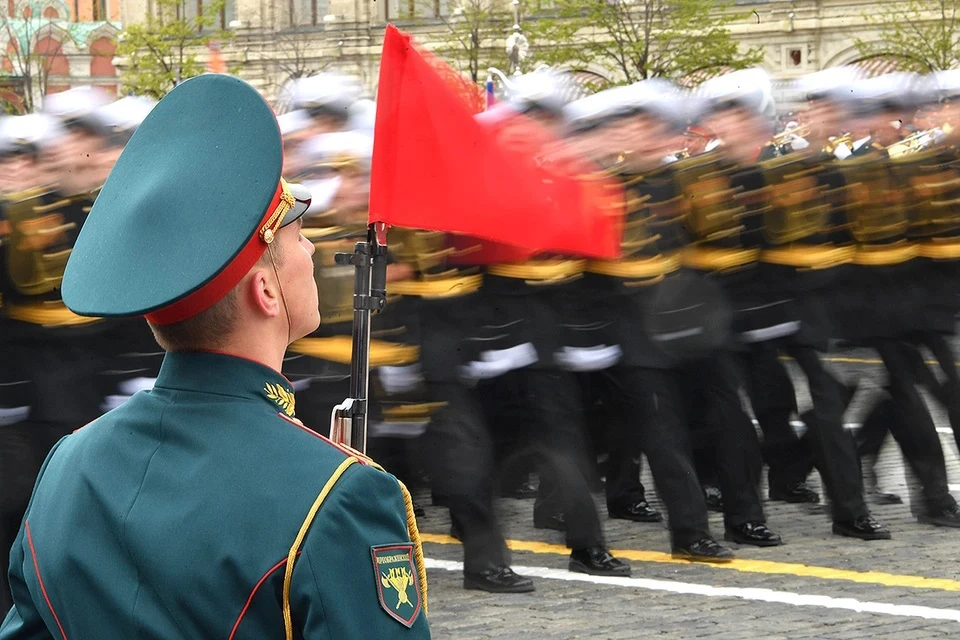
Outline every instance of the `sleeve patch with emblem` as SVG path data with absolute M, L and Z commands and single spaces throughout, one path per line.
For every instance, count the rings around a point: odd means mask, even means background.
M 414 563 L 414 548 L 412 544 L 391 544 L 371 547 L 372 563 L 381 606 L 388 615 L 407 627 L 411 627 L 422 609 L 421 594 L 417 569 Z

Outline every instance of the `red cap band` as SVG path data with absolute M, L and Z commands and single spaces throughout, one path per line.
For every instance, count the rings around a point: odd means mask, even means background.
M 231 262 L 218 274 L 195 291 L 171 304 L 145 315 L 149 322 L 156 325 L 168 325 L 188 319 L 210 308 L 230 292 L 250 270 L 263 254 L 268 244 L 263 240 L 261 231 L 276 211 L 284 191 L 280 184 L 266 212 L 248 241 Z

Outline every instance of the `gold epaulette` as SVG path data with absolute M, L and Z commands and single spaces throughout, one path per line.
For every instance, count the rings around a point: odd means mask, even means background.
M 960 238 L 949 238 L 945 239 L 928 241 L 918 244 L 918 248 L 919 256 L 922 257 L 937 260 L 955 260 L 960 259 Z
M 760 256 L 760 261 L 771 264 L 807 269 L 826 269 L 853 262 L 856 251 L 856 247 L 839 247 L 832 245 L 814 245 L 792 244 L 786 246 L 763 250 Z
M 919 246 L 913 243 L 898 242 L 888 245 L 861 245 L 857 247 L 853 263 L 862 266 L 887 266 L 905 263 L 919 256 L 920 252 Z
M 586 260 L 530 260 L 522 263 L 507 263 L 488 265 L 487 272 L 491 275 L 542 283 L 550 283 L 565 280 L 581 275 L 586 269 Z
M 332 336 L 320 338 L 303 338 L 290 345 L 289 349 L 293 352 L 312 357 L 343 364 L 350 364 L 352 360 L 352 338 L 348 336 Z M 396 366 L 415 363 L 419 357 L 419 347 L 376 340 L 370 340 L 370 367 L 387 366 Z
M 427 298 L 451 298 L 469 294 L 478 290 L 482 283 L 482 275 L 472 275 L 440 278 L 427 280 L 402 280 L 388 283 L 387 287 L 389 294 L 412 296 Z
M 676 271 L 680 268 L 680 262 L 674 257 L 659 255 L 654 257 L 617 260 L 596 260 L 588 262 L 585 270 L 590 273 L 625 279 L 644 279 L 657 278 Z
M 87 325 L 100 322 L 101 318 L 79 316 L 71 311 L 60 301 L 47 302 L 23 303 L 8 302 L 5 307 L 5 314 L 8 318 L 32 324 L 50 327 L 75 326 Z
M 683 265 L 693 269 L 704 271 L 720 271 L 744 266 L 756 262 L 760 254 L 760 249 L 729 248 L 702 246 L 692 246 L 681 251 L 680 260 Z

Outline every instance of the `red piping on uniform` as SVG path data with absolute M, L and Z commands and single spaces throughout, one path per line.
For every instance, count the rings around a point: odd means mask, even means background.
M 346 455 L 352 457 L 356 457 L 356 453 L 349 450 L 337 443 L 308 428 L 303 424 L 291 419 L 282 413 L 278 413 L 278 416 L 293 425 L 334 447 Z M 368 465 L 368 461 L 361 457 L 357 457 L 357 461 L 364 465 Z
M 59 619 L 53 607 L 44 585 L 43 581 L 40 575 L 37 558 L 28 521 L 24 521 L 25 530 L 36 574 L 41 591 L 62 636 L 63 640 L 67 640 L 67 637 Z
M 252 590 L 229 636 L 228 640 L 233 640 L 243 619 L 249 608 L 258 590 L 271 574 L 286 564 L 287 559 L 285 558 L 278 563 L 266 572 L 257 583 Z M 301 552 L 297 552 L 298 557 Z
M 266 250 L 267 245 L 262 239 L 259 231 L 268 221 L 279 205 L 284 190 L 280 184 L 266 212 L 250 238 L 233 260 L 209 282 L 180 300 L 145 315 L 146 319 L 153 324 L 162 325 L 179 322 L 192 317 L 210 308 L 234 288 L 257 262 Z

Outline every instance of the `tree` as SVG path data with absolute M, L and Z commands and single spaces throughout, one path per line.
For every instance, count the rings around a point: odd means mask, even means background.
M 441 11 L 441 3 L 434 0 L 421 0 L 416 6 L 419 15 L 428 15 L 440 20 L 446 28 L 445 34 L 438 45 L 432 47 L 434 51 L 463 73 L 467 74 L 475 83 L 486 77 L 486 70 L 490 67 L 502 67 L 508 62 L 507 55 L 502 43 L 508 35 L 513 19 L 501 3 L 489 0 L 463 0 L 448 3 L 453 6 L 450 11 Z
M 219 21 L 226 0 L 205 1 L 198 12 L 196 0 L 153 0 L 156 13 L 148 15 L 144 22 L 131 25 L 118 37 L 117 55 L 126 59 L 127 63 L 123 75 L 123 89 L 139 95 L 161 98 L 183 80 L 204 73 L 204 66 L 198 59 L 199 52 L 213 42 L 220 42 L 231 39 L 232 33 L 213 28 Z
M 627 84 L 651 77 L 663 77 L 677 80 L 695 73 L 723 67 L 735 69 L 757 65 L 763 58 L 762 48 L 752 48 L 742 53 L 726 27 L 743 17 L 729 11 L 732 0 L 556 0 L 553 14 L 525 21 L 525 26 L 534 50 L 534 59 L 549 64 L 584 69 L 592 65 L 600 65 Z
M 46 94 L 51 75 L 69 75 L 69 64 L 63 53 L 63 42 L 77 42 L 76 24 L 64 19 L 58 19 L 43 17 L 43 4 L 30 0 L 22 0 L 14 4 L 14 13 L 9 15 L 5 4 L 0 18 L 0 32 L 6 36 L 7 46 L 5 53 L 0 60 L 0 72 L 10 80 L 20 108 L 25 112 L 32 112 Z
M 286 81 L 315 75 L 327 69 L 333 63 L 330 58 L 321 57 L 318 47 L 321 38 L 317 28 L 306 25 L 309 17 L 301 14 L 306 11 L 298 11 L 294 3 L 288 3 L 287 7 L 283 9 L 281 19 L 284 26 L 275 28 L 271 35 L 274 45 L 276 67 L 282 77 L 278 79 L 281 84 Z
M 904 69 L 924 73 L 950 69 L 960 65 L 960 36 L 958 20 L 959 0 L 907 0 L 909 1 L 879 3 L 873 12 L 864 16 L 867 23 L 877 28 L 880 34 L 879 40 L 868 41 L 858 38 L 855 44 L 863 57 L 891 57 L 897 59 Z

